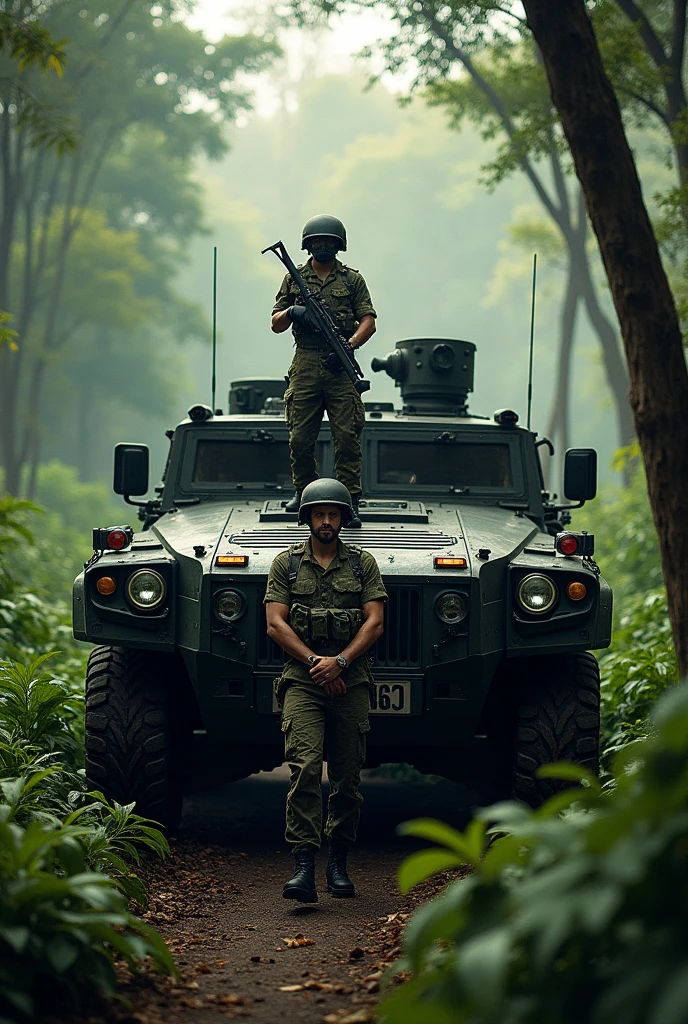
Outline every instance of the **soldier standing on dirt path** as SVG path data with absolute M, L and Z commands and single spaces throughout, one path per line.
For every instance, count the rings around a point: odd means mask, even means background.
M 346 870 L 347 848 L 355 841 L 362 800 L 359 788 L 369 721 L 371 671 L 366 652 L 383 632 L 384 604 L 387 596 L 375 558 L 368 552 L 339 540 L 339 532 L 352 513 L 351 497 L 339 481 L 322 477 L 304 488 L 298 521 L 310 525 L 311 538 L 278 555 L 271 565 L 265 597 L 268 634 L 288 655 L 282 675 L 276 682 L 277 701 L 282 708 L 282 729 L 285 739 L 285 757 L 292 773 L 286 811 L 286 839 L 296 858 L 293 877 L 284 885 L 284 898 L 316 903 L 315 854 L 321 845 L 322 825 L 321 784 L 324 746 L 327 750 L 330 792 L 325 833 L 329 846 L 327 889 L 332 896 L 353 897 L 356 892 Z
M 296 350 L 289 372 L 289 385 L 285 394 L 285 413 L 288 427 L 294 496 L 286 505 L 286 511 L 298 511 L 303 489 L 317 477 L 315 447 L 324 411 L 328 413 L 335 448 L 335 475 L 348 489 L 352 498 L 353 512 L 349 527 L 361 527 L 357 506 L 361 493 L 361 475 L 362 453 L 360 435 L 365 419 L 363 402 L 322 334 L 312 326 L 296 284 L 287 273 L 277 294 L 272 313 L 272 331 L 279 334 L 292 327 Z M 310 219 L 302 230 L 302 249 L 309 250 L 310 258 L 299 270 L 310 290 L 320 293 L 354 349 L 360 348 L 376 331 L 376 314 L 365 280 L 359 273 L 336 259 L 337 252 L 347 250 L 346 232 L 342 222 L 334 216 L 320 215 Z

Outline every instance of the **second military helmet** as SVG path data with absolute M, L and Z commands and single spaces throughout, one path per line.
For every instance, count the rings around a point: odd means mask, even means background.
M 316 237 L 330 237 L 338 240 L 340 251 L 346 251 L 347 247 L 346 230 L 340 219 L 330 215 L 318 215 L 309 219 L 304 226 L 302 233 L 302 249 L 308 249 L 310 240 Z
M 317 505 L 334 505 L 340 507 L 342 511 L 342 525 L 347 526 L 351 518 L 352 512 L 352 502 L 350 494 L 347 488 L 337 480 L 332 478 L 319 478 L 306 486 L 302 492 L 299 510 L 298 523 L 302 525 L 310 521 L 310 509 Z

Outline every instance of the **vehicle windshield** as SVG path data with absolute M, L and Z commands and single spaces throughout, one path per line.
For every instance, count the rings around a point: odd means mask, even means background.
M 447 443 L 415 441 L 379 441 L 378 446 L 378 484 L 443 485 L 481 489 L 486 488 L 510 489 L 513 485 L 511 461 L 509 444 L 471 443 Z
M 206 484 L 233 484 L 261 483 L 287 486 L 291 484 L 291 473 L 287 440 L 279 440 L 258 442 L 251 440 L 223 439 L 219 440 L 199 440 L 196 447 L 192 482 Z M 316 446 L 316 460 L 319 465 L 322 461 L 322 445 Z

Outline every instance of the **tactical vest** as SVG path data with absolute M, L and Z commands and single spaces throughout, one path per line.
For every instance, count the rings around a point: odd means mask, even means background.
M 288 575 L 290 602 L 289 622 L 295 633 L 315 650 L 324 654 L 331 645 L 336 654 L 357 634 L 362 622 L 361 602 L 363 585 L 362 549 L 348 544 L 346 548 L 348 570 L 342 573 L 322 574 L 308 562 L 304 562 L 305 542 L 289 547 L 289 560 Z
M 353 282 L 351 276 L 351 268 L 345 265 L 341 265 L 345 271 L 345 279 L 343 283 L 346 289 L 351 320 L 347 324 L 342 310 L 333 309 L 333 303 L 328 301 L 326 296 L 325 301 L 346 337 L 350 337 L 354 333 L 356 321 L 356 315 Z M 312 332 L 305 330 L 297 320 L 292 326 L 293 334 L 300 345 Z M 293 295 L 294 302 L 300 304 L 303 300 L 296 284 L 292 281 L 289 285 Z M 308 264 L 303 264 L 297 268 L 301 273 Z M 329 352 L 329 347 L 323 339 L 321 347 L 326 348 Z M 342 292 L 333 294 L 343 296 Z M 307 348 L 313 346 L 302 345 Z

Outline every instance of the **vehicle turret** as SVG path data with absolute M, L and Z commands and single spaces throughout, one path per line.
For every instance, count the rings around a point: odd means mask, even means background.
M 230 415 L 253 415 L 258 414 L 273 406 L 278 406 L 283 399 L 287 384 L 284 377 L 272 377 L 268 378 L 242 378 L 231 382 L 228 402 Z M 266 407 L 266 401 L 277 399 Z
M 398 341 L 395 350 L 383 358 L 372 358 L 371 369 L 375 372 L 385 371 L 395 382 L 400 389 L 405 413 L 420 415 L 467 416 L 467 395 L 473 391 L 474 375 L 474 363 L 476 347 L 473 343 L 455 339 L 421 338 Z

